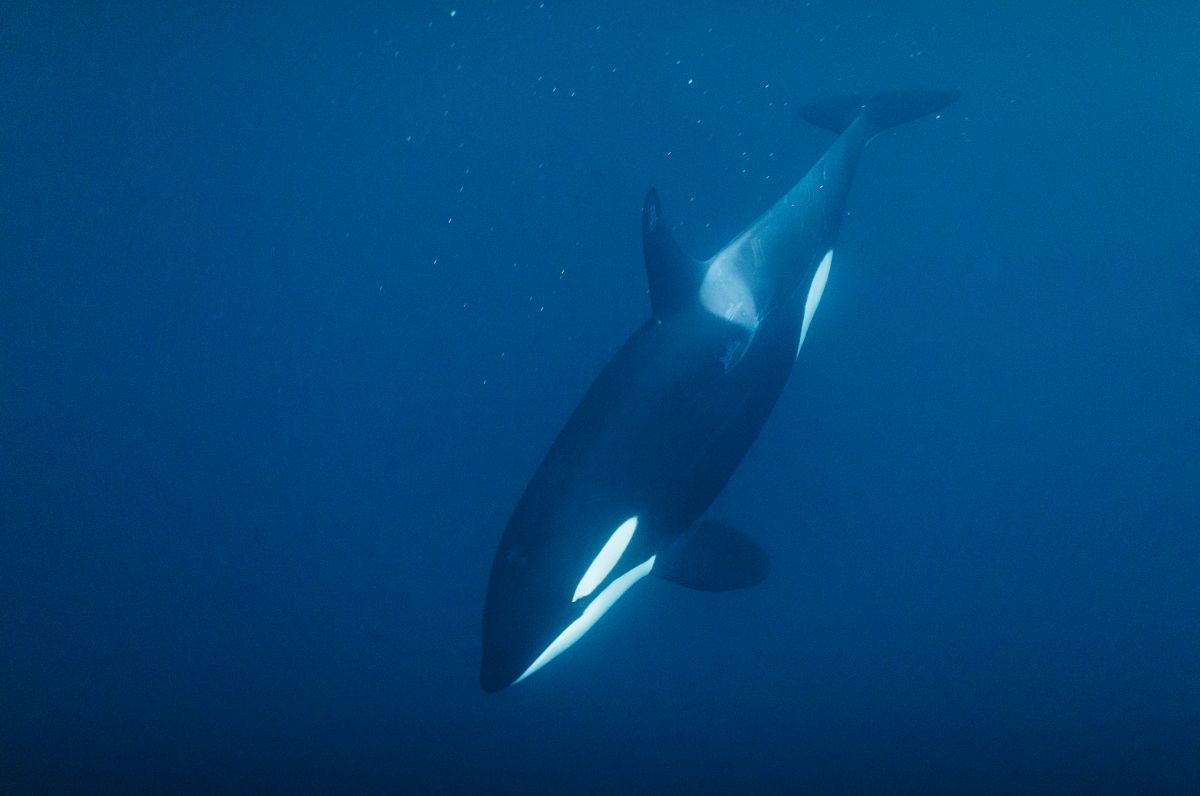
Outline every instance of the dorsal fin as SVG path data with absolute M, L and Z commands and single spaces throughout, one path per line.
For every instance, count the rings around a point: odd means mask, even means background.
M 653 315 L 659 318 L 668 316 L 696 301 L 703 274 L 701 264 L 684 253 L 671 234 L 664 220 L 660 201 L 657 192 L 652 187 L 645 197 L 642 219 L 643 245 Z

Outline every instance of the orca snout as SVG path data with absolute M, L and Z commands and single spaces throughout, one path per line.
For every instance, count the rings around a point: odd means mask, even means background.
M 504 653 L 496 643 L 491 644 L 485 643 L 483 653 L 480 671 L 480 684 L 484 691 L 490 693 L 496 693 L 514 684 L 528 666 L 528 661 L 517 660 L 517 656 Z

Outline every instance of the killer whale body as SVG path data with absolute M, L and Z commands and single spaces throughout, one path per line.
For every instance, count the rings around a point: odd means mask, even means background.
M 668 231 L 656 191 L 648 192 L 641 221 L 652 313 L 603 369 L 549 450 L 517 504 L 497 548 L 490 575 L 483 618 L 482 688 L 492 693 L 527 678 L 575 642 L 638 580 L 652 573 L 690 588 L 718 591 L 753 585 L 767 576 L 768 556 L 752 539 L 726 525 L 701 519 L 751 446 L 781 392 L 799 352 L 828 277 L 835 242 L 855 168 L 867 142 L 882 131 L 941 110 L 959 97 L 954 91 L 907 91 L 830 99 L 802 107 L 803 119 L 838 133 L 838 138 L 801 181 L 711 259 L 701 262 L 686 255 Z

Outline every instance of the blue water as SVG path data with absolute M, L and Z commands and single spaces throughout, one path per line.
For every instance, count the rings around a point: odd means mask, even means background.
M 1064 790 L 1193 791 L 1200 786 L 1200 118 L 1195 86 L 1200 17 L 1194 3 L 906 3 L 537 3 L 278 5 L 7 3 L 0 12 L 0 791 L 339 791 L 527 793 Z M 881 135 L 864 154 L 824 299 L 787 392 L 713 513 L 754 535 L 772 555 L 772 576 L 756 589 L 712 596 L 644 580 L 578 645 L 524 684 L 489 697 L 478 686 L 480 616 L 490 560 L 509 513 L 542 454 L 608 355 L 649 313 L 638 226 L 642 193 L 653 184 L 684 247 L 707 257 L 803 174 L 832 138 L 796 118 L 802 101 L 891 86 L 962 89 L 963 98 L 941 115 Z

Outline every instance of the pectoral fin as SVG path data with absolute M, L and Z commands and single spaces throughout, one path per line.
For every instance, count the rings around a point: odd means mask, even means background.
M 754 586 L 765 579 L 769 571 L 769 559 L 765 550 L 749 536 L 724 523 L 713 521 L 701 521 L 681 534 L 671 546 L 658 555 L 652 574 L 658 577 L 692 589 L 714 592 L 734 590 Z

